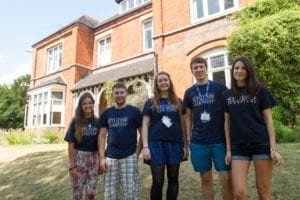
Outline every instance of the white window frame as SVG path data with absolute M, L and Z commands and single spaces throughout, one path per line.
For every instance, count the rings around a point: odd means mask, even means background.
M 101 38 L 97 40 L 98 47 L 98 51 L 97 60 L 98 58 L 97 65 L 99 66 L 103 66 L 111 63 L 111 59 L 112 45 L 112 39 L 111 35 L 106 35 L 106 36 Z M 102 52 L 101 48 L 101 44 L 99 44 L 103 41 L 104 43 L 104 51 Z M 108 39 L 110 39 L 109 50 L 108 47 Z
M 225 79 L 225 83 L 228 88 L 230 88 L 231 82 L 231 78 L 230 71 L 232 67 L 228 62 L 230 54 L 230 52 L 225 48 L 218 48 L 207 52 L 201 55 L 200 56 L 207 60 L 208 79 L 213 80 L 213 73 L 215 72 L 224 71 Z M 211 66 L 211 58 L 213 57 L 220 56 L 223 55 L 224 55 L 224 65 L 223 67 L 213 68 Z
M 56 87 L 50 86 L 51 87 L 47 87 L 28 93 L 31 97 L 31 102 L 29 103 L 28 114 L 27 127 L 31 128 L 54 127 L 62 127 L 64 122 L 65 108 L 65 88 L 64 88 L 60 86 Z M 55 112 L 60 112 L 61 114 L 60 123 L 53 123 L 53 118 L 52 113 Z M 61 92 L 62 94 L 62 99 L 52 99 L 52 92 Z M 53 105 L 53 101 L 60 101 L 60 105 Z M 44 115 L 46 115 L 46 123 L 43 121 Z M 40 101 L 39 99 L 39 95 L 42 95 L 42 99 Z M 47 93 L 47 97 L 45 99 L 45 93 Z M 37 101 L 35 101 L 35 96 L 37 97 Z M 38 119 L 40 114 L 40 122 Z M 40 108 L 39 104 L 41 104 Z
M 153 48 L 154 44 L 153 37 L 153 22 L 152 18 L 148 19 L 147 19 L 142 22 L 143 28 L 143 51 L 146 52 L 153 50 L 154 46 Z M 147 30 L 151 29 L 151 34 L 152 38 L 151 42 L 151 46 L 150 48 L 146 48 L 146 31 L 149 31 Z M 145 24 L 149 22 L 151 22 L 151 28 L 146 29 L 145 28 Z
M 47 49 L 47 74 L 52 73 L 56 71 L 61 67 L 62 63 L 62 57 L 63 47 L 62 43 L 60 43 L 52 47 Z
M 120 1 L 119 8 L 119 12 L 120 14 L 132 10 L 137 7 L 142 5 L 150 1 L 150 0 L 125 0 L 121 2 Z M 129 4 L 131 1 L 133 2 L 133 6 L 129 8 Z
M 197 6 L 196 1 L 198 0 L 190 0 L 190 10 L 191 22 L 194 23 L 198 22 L 205 21 L 212 19 L 231 13 L 235 11 L 239 8 L 239 1 L 237 0 L 233 0 L 233 7 L 229 8 L 225 10 L 224 5 L 224 0 L 218 0 L 219 2 L 219 12 L 214 13 L 209 15 L 208 12 L 208 1 L 211 1 L 209 0 L 202 0 L 203 2 L 203 17 L 198 18 L 197 13 Z

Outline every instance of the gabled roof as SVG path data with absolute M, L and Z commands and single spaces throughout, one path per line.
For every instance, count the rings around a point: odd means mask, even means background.
M 70 27 L 75 24 L 79 23 L 84 25 L 92 29 L 98 24 L 99 24 L 99 21 L 86 15 L 84 15 L 82 16 L 68 24 L 61 28 L 55 32 L 53 33 L 41 40 L 32 45 L 32 47 L 33 47 L 42 42 L 46 40 L 52 36 L 56 34 L 60 34 L 61 32 L 69 27 Z
M 129 64 L 119 65 L 116 67 L 112 66 L 106 67 L 108 68 L 104 70 L 100 70 L 99 72 L 89 75 L 77 82 L 72 91 L 74 91 L 93 86 L 102 84 L 109 80 L 116 79 L 127 78 L 154 72 L 155 65 L 155 61 L 153 57 L 151 57 L 146 59 L 135 62 Z
M 40 83 L 40 84 L 32 88 L 30 88 L 30 92 L 31 91 L 38 88 L 44 87 L 50 85 L 58 84 L 61 85 L 65 85 L 65 86 L 67 85 L 63 79 L 59 76 L 59 77 L 54 78 Z

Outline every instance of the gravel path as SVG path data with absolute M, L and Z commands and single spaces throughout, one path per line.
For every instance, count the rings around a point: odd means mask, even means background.
M 38 152 L 45 152 L 54 151 L 67 150 L 67 144 L 44 144 L 40 145 L 34 145 L 14 146 L 4 146 L 6 147 L 0 146 L 0 165 L 3 164 L 10 162 L 18 158 L 19 157 L 25 156 L 25 155 Z

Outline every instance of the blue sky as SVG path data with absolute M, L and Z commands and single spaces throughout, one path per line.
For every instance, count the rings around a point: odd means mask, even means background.
M 0 6 L 0 17 L 1 21 L 0 42 L 0 84 L 6 83 L 8 84 L 12 82 L 12 80 L 23 74 L 30 73 L 32 60 L 31 46 L 42 39 L 54 32 L 65 25 L 73 21 L 83 15 L 87 15 L 98 20 L 103 20 L 117 13 L 118 11 L 118 4 L 113 0 L 2 0 Z

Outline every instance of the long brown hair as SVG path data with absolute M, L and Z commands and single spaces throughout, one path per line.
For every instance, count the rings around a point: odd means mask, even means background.
M 95 102 L 91 94 L 89 93 L 84 93 L 80 98 L 77 106 L 75 112 L 75 137 L 77 142 L 80 143 L 86 127 L 87 127 L 86 121 L 86 117 L 84 112 L 82 108 L 82 103 L 86 98 L 90 98 L 94 104 Z M 95 115 L 94 114 L 94 110 L 91 117 L 94 122 L 96 119 Z
M 255 73 L 254 68 L 252 63 L 248 58 L 244 57 L 238 57 L 234 62 L 232 66 L 233 66 L 232 70 L 231 71 L 231 89 L 233 93 L 234 96 L 237 97 L 241 95 L 241 91 L 238 89 L 237 82 L 234 78 L 233 74 L 234 72 L 234 68 L 235 64 L 239 61 L 243 63 L 247 72 L 246 83 L 246 95 L 252 98 L 257 95 L 260 90 L 263 86 L 257 78 Z
M 153 109 L 156 109 L 158 107 L 160 99 L 160 91 L 157 84 L 158 76 L 161 75 L 165 75 L 168 77 L 170 84 L 168 96 L 169 101 L 170 99 L 171 104 L 175 105 L 175 106 L 179 112 L 180 113 L 181 113 L 182 107 L 181 103 L 178 97 L 175 92 L 173 83 L 171 79 L 169 74 L 163 71 L 159 71 L 155 76 L 154 81 L 154 96 L 153 99 L 152 97 Z

